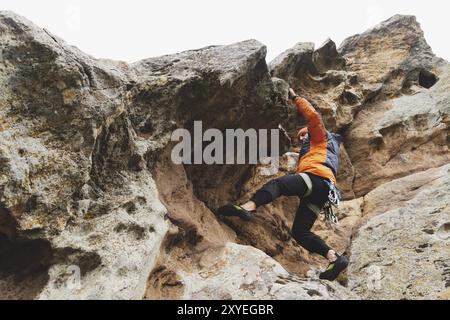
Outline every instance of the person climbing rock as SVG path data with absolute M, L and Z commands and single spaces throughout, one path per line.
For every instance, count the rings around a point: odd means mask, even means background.
M 329 264 L 326 270 L 320 274 L 320 278 L 332 281 L 336 279 L 340 273 L 348 267 L 348 259 L 344 256 L 338 254 L 331 248 L 318 236 L 310 231 L 323 208 L 327 218 L 335 218 L 330 206 L 339 204 L 340 194 L 336 187 L 336 175 L 338 167 L 340 144 L 343 140 L 339 134 L 331 133 L 326 130 L 321 117 L 307 100 L 297 95 L 293 89 L 289 89 L 289 97 L 295 104 L 307 122 L 307 127 L 300 130 L 298 136 L 302 142 L 296 174 L 290 174 L 270 181 L 254 194 L 249 201 L 241 205 L 228 204 L 218 210 L 219 214 L 226 216 L 237 216 L 246 221 L 250 221 L 253 213 L 259 207 L 269 203 L 281 196 L 298 196 L 301 200 L 297 210 L 292 229 L 292 236 L 299 244 L 310 252 L 319 254 L 329 260 Z

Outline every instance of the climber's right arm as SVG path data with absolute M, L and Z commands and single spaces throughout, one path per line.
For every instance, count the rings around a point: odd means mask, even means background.
M 310 103 L 305 99 L 295 94 L 295 93 L 291 88 L 289 95 L 296 105 L 299 111 L 304 117 L 307 122 L 308 132 L 311 141 L 315 143 L 320 143 L 326 139 L 326 131 L 321 117 Z

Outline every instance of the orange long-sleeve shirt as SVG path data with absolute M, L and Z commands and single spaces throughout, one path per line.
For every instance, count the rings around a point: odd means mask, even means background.
M 300 154 L 299 162 L 297 168 L 297 172 L 308 172 L 327 179 L 336 185 L 336 177 L 339 159 L 339 152 L 340 136 L 338 135 L 329 133 L 325 128 L 322 120 L 320 116 L 307 100 L 297 96 L 295 103 L 298 109 L 307 121 L 307 124 L 309 137 L 303 144 Z

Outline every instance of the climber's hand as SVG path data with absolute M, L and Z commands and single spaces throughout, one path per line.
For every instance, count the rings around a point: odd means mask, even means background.
M 298 98 L 298 96 L 292 88 L 289 88 L 289 92 L 288 95 L 290 100 L 294 101 L 297 96 Z

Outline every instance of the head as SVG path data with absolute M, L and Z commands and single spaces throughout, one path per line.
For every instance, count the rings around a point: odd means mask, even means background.
M 305 127 L 299 130 L 297 135 L 301 142 L 303 143 L 308 137 L 308 129 L 309 128 Z

